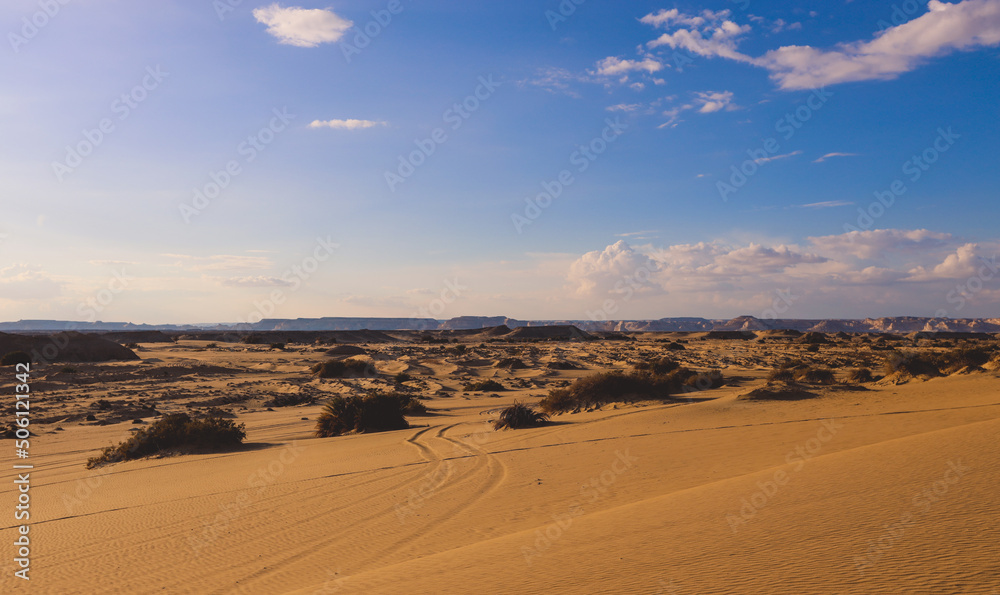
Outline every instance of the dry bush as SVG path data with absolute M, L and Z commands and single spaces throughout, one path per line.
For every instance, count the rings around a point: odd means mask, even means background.
M 871 371 L 866 368 L 857 368 L 849 371 L 846 380 L 849 383 L 859 384 L 873 382 L 874 378 Z
M 491 379 L 484 379 L 467 383 L 463 386 L 463 390 L 470 392 L 504 391 L 505 387 L 496 381 Z
M 169 414 L 140 430 L 126 440 L 115 446 L 106 447 L 100 455 L 88 459 L 87 468 L 93 468 L 102 464 L 136 459 L 172 450 L 191 451 L 205 451 L 225 449 L 239 446 L 246 437 L 245 424 L 236 425 L 232 420 L 216 417 L 209 417 L 202 419 L 194 419 L 184 413 Z
M 615 402 L 628 402 L 657 399 L 666 399 L 680 392 L 690 392 L 721 386 L 723 382 L 722 374 L 717 371 L 702 373 L 682 367 L 675 367 L 669 373 L 657 374 L 645 369 L 635 369 L 629 372 L 616 371 L 599 373 L 578 379 L 565 388 L 553 389 L 539 404 L 543 411 L 551 413 L 580 410 Z M 659 361 L 645 365 L 654 368 L 672 367 Z
M 337 378 L 374 377 L 377 373 L 373 363 L 369 361 L 361 360 L 348 359 L 346 360 L 330 360 L 316 364 L 311 368 L 311 372 L 321 378 Z
M 548 421 L 548 415 L 542 412 L 538 412 L 526 405 L 516 402 L 514 404 L 503 409 L 500 413 L 498 419 L 494 421 L 494 430 L 509 429 L 516 429 L 541 426 Z
M 332 437 L 354 432 L 363 433 L 402 429 L 408 428 L 409 425 L 404 416 L 404 401 L 395 394 L 372 393 L 365 396 L 335 397 L 326 404 L 318 416 L 315 433 L 316 437 Z

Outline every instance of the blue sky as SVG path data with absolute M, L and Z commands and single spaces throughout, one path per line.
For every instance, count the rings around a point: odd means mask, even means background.
M 163 323 L 252 320 L 262 317 L 506 315 L 521 318 L 656 318 L 670 316 L 732 317 L 998 316 L 997 167 L 1000 0 L 944 2 L 584 2 L 343 2 L 163 1 L 147 4 L 110 0 L 7 1 L 0 10 L 4 83 L 0 95 L 1 148 L 0 319 L 45 318 Z

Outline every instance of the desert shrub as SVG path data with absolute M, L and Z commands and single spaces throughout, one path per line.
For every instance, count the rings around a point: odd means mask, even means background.
M 315 401 L 315 397 L 307 394 L 278 394 L 273 397 L 264 403 L 264 406 L 269 407 L 287 407 L 296 406 L 304 404 L 311 404 Z
M 459 355 L 464 354 L 467 350 L 467 345 L 461 344 L 450 348 L 449 351 L 455 354 Z
M 806 348 L 807 353 L 808 352 L 813 353 L 819 352 L 819 345 L 817 344 L 809 344 Z
M 874 378 L 871 371 L 866 368 L 861 368 L 857 369 L 853 369 L 849 371 L 846 380 L 850 383 L 864 383 L 873 382 Z
M 640 362 L 633 365 L 633 369 L 637 371 L 643 371 L 658 375 L 667 373 L 680 368 L 680 364 L 669 358 L 664 357 L 644 362 Z
M 284 343 L 273 343 L 268 346 L 272 350 L 276 350 L 283 351 L 285 348 L 286 344 Z
M 883 363 L 883 370 L 886 375 L 897 373 L 906 376 L 912 376 L 914 377 L 923 375 L 934 376 L 940 376 L 940 370 L 933 356 L 926 354 L 905 353 L 895 350 L 888 354 Z
M 5 366 L 13 366 L 19 364 L 31 364 L 31 356 L 22 351 L 13 351 L 7 353 L 0 358 L 0 365 Z
M 78 369 L 72 366 L 63 366 L 58 372 L 63 373 L 74 374 L 78 372 Z
M 393 378 L 394 383 L 401 384 L 413 379 L 412 376 L 405 372 L 398 372 Z
M 546 423 L 548 419 L 548 415 L 542 412 L 538 412 L 529 406 L 516 402 L 514 404 L 501 410 L 498 419 L 494 421 L 493 425 L 495 430 L 508 429 L 516 429 L 532 427 L 537 427 Z
M 317 437 L 328 437 L 337 436 L 353 432 L 364 433 L 408 428 L 409 425 L 404 416 L 404 403 L 397 395 L 378 393 L 372 393 L 364 396 L 335 397 L 328 402 L 318 416 L 315 433 Z
M 789 368 L 778 368 L 770 372 L 766 378 L 767 382 L 794 382 L 795 378 L 795 374 L 793 370 Z
M 347 360 L 331 360 L 315 364 L 310 370 L 320 378 L 372 377 L 376 375 L 376 371 L 374 366 L 370 361 L 349 359 Z
M 669 343 L 665 347 L 666 349 L 672 351 L 678 351 L 687 349 L 682 344 L 678 342 L 674 341 Z
M 542 410 L 551 413 L 580 410 L 586 408 L 595 407 L 614 402 L 629 402 L 654 399 L 665 399 L 680 392 L 690 393 L 694 391 L 721 386 L 723 382 L 722 373 L 717 371 L 702 373 L 682 367 L 678 367 L 665 374 L 656 374 L 647 370 L 617 371 L 600 373 L 578 379 L 565 388 L 553 389 L 539 404 Z
M 948 374 L 952 373 L 964 368 L 977 368 L 990 361 L 991 354 L 986 348 L 980 347 L 974 347 L 972 348 L 959 348 L 938 355 L 936 359 L 941 372 Z
M 499 391 L 506 390 L 505 387 L 496 381 L 491 379 L 485 379 L 466 383 L 463 387 L 465 391 L 474 392 Z
M 409 415 L 426 415 L 428 412 L 427 407 L 416 397 L 412 395 L 397 393 L 391 393 L 391 395 L 399 400 L 403 409 L 404 414 Z
M 236 425 L 234 421 L 217 417 L 194 419 L 184 412 L 164 416 L 147 427 L 139 430 L 126 440 L 114 446 L 105 447 L 99 456 L 88 459 L 87 468 L 93 468 L 102 464 L 136 459 L 172 450 L 191 451 L 217 450 L 239 446 L 246 437 L 245 424 Z
M 208 343 L 206 346 L 207 349 L 214 349 L 218 347 L 217 343 L 213 343 Z
M 796 375 L 795 380 L 801 382 L 812 384 L 830 385 L 835 383 L 835 378 L 834 374 L 831 370 L 824 368 L 808 368 L 801 371 Z

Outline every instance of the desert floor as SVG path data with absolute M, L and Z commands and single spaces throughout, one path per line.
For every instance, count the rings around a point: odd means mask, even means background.
M 34 373 L 31 514 L 31 581 L 12 578 L 15 489 L 9 463 L 2 471 L 0 540 L 6 543 L 1 592 L 46 594 L 149 593 L 345 594 L 350 593 L 696 593 L 1000 593 L 1000 384 L 996 370 L 901 383 L 870 383 L 854 389 L 819 387 L 815 398 L 793 401 L 753 401 L 737 398 L 760 385 L 777 359 L 794 356 L 824 362 L 839 372 L 859 359 L 876 362 L 882 353 L 845 340 L 810 354 L 803 345 L 685 338 L 687 350 L 668 353 L 651 335 L 636 341 L 552 342 L 527 344 L 471 343 L 462 355 L 441 346 L 395 343 L 364 345 L 382 376 L 378 379 L 316 380 L 307 369 L 325 358 L 322 347 L 291 345 L 286 349 L 191 341 L 140 346 L 141 362 L 49 366 Z M 667 354 L 693 367 L 720 367 L 730 383 L 674 402 L 633 404 L 554 416 L 552 424 L 538 429 L 492 432 L 489 412 L 517 400 L 534 404 L 551 388 L 599 370 L 622 369 L 637 359 Z M 246 448 L 235 452 L 169 456 L 85 469 L 87 459 L 140 426 L 131 419 L 210 407 L 231 411 L 247 426 Z M 389 384 L 398 371 L 413 375 L 407 389 L 424 396 L 433 414 L 411 418 L 408 430 L 320 439 L 311 437 L 324 395 Z M 267 400 L 278 394 L 313 396 L 315 404 L 267 409 Z M 466 393 L 465 380 L 495 377 L 508 391 Z M 520 357 L 528 367 L 511 371 L 494 367 L 499 358 Z M 545 366 L 554 359 L 575 362 L 586 369 L 556 371 Z M 13 371 L 4 367 L 0 386 L 10 396 Z M 4 460 L 12 461 L 13 441 L 3 440 Z

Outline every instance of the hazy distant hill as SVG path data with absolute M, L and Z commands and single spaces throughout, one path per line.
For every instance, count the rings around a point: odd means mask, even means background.
M 69 330 L 89 332 L 112 331 L 182 331 L 187 330 L 296 331 L 411 330 L 453 330 L 487 328 L 505 325 L 510 328 L 563 325 L 572 325 L 584 331 L 646 332 L 665 331 L 736 331 L 781 330 L 813 331 L 826 333 L 851 332 L 909 333 L 914 332 L 965 332 L 1000 333 L 1000 318 L 978 319 L 959 319 L 912 317 L 908 316 L 858 319 L 761 319 L 750 316 L 742 316 L 728 320 L 685 317 L 644 320 L 597 321 L 583 320 L 520 320 L 499 316 L 464 316 L 445 320 L 422 318 L 392 318 L 334 317 L 287 319 L 266 319 L 254 324 L 219 323 L 180 325 L 154 325 L 119 322 L 100 322 L 88 323 L 48 320 L 26 320 L 0 323 L 0 332 L 55 332 Z

